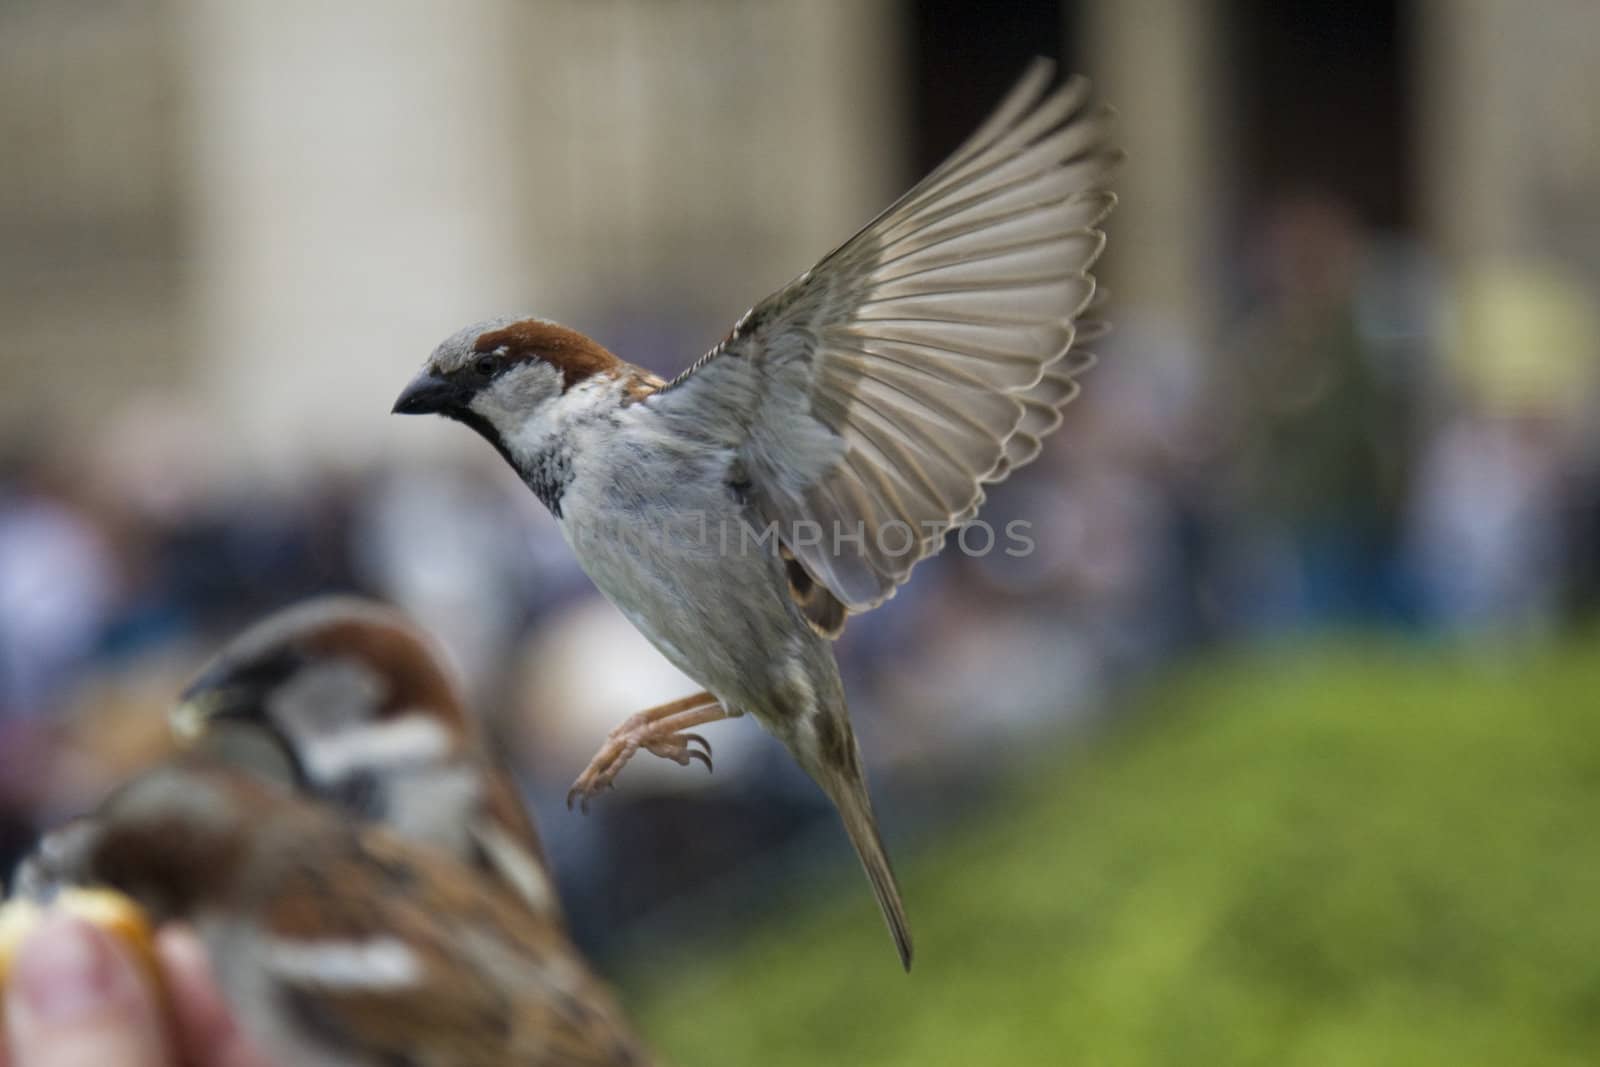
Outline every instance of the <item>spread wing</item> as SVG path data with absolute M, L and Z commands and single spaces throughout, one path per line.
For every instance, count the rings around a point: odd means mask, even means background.
M 777 523 L 794 585 L 796 563 L 804 569 L 805 611 L 821 632 L 836 632 L 845 612 L 871 609 L 893 594 L 919 560 L 937 551 L 948 529 L 974 516 L 985 488 L 1038 455 L 1040 438 L 1060 424 L 1059 410 L 1078 390 L 1073 378 L 1089 362 L 1077 348 L 1084 335 L 1102 330 L 1081 320 L 1096 291 L 1090 270 L 1105 242 L 1098 226 L 1116 203 L 1106 183 L 1122 155 L 1109 145 L 1110 109 L 1088 107 L 1088 83 L 1075 78 L 1051 93 L 1052 64 L 1037 60 L 990 119 L 942 165 L 817 266 L 749 311 L 723 343 L 645 402 L 664 416 L 669 430 L 727 451 L 730 477 L 763 520 Z

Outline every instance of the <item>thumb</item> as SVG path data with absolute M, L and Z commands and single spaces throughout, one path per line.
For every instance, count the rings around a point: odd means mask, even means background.
M 158 998 L 141 977 L 137 964 L 111 934 L 81 919 L 59 914 L 47 917 L 27 936 L 14 959 L 5 995 L 6 1035 L 13 1067 L 163 1067 L 171 1063 Z

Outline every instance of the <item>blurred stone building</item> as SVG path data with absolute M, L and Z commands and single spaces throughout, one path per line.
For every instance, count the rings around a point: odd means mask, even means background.
M 101 415 L 131 388 L 171 386 L 181 379 L 185 362 L 180 269 L 183 210 L 178 47 L 165 13 L 150 3 L 112 3 L 83 6 L 21 1 L 0 5 L 0 241 L 0 376 L 0 428 L 19 433 L 60 417 Z
M 1600 281 L 1600 135 L 1587 113 L 1600 71 L 1600 8 L 1586 0 L 1542 0 L 1531 9 L 1489 0 L 1389 0 L 1315 9 L 1227 0 L 1052 0 L 983 6 L 942 0 L 517 0 L 246 4 L 214 0 L 119 0 L 81 5 L 15 0 L 0 6 L 0 305 L 7 328 L 0 340 L 0 415 L 7 430 L 92 424 L 144 389 L 192 409 L 220 449 L 277 467 L 319 457 L 464 447 L 460 435 L 386 421 L 387 400 L 433 341 L 470 319 L 520 307 L 569 320 L 642 361 L 671 368 L 714 340 L 746 305 L 803 267 L 882 206 L 932 153 L 950 147 L 952 116 L 930 117 L 926 102 L 956 100 L 975 119 L 1032 52 L 1062 54 L 1123 111 L 1129 156 L 1109 270 L 1123 318 L 1207 340 L 1225 293 L 1228 234 L 1259 193 L 1302 157 L 1375 200 L 1379 224 L 1419 227 L 1459 265 L 1510 257 L 1552 259 L 1591 289 Z M 1342 82 L 1294 56 L 1336 55 Z
M 747 4 L 501 0 L 459 6 L 426 0 L 256 5 L 198 0 L 138 0 L 73 6 L 29 0 L 0 6 L 0 116 L 9 164 L 0 170 L 0 296 L 8 329 L 0 347 L 5 425 L 97 419 L 141 387 L 181 390 L 244 455 L 276 463 L 348 449 L 361 459 L 393 443 L 438 447 L 425 430 L 387 438 L 386 401 L 439 337 L 470 320 L 520 308 L 575 322 L 640 359 L 671 365 L 720 335 L 748 302 L 784 281 L 883 204 L 900 178 L 903 95 L 894 5 L 837 0 Z

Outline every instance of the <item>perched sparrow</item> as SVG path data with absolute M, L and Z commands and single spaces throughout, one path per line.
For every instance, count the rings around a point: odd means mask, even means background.
M 530 911 L 521 900 L 436 848 L 407 840 L 374 823 L 363 824 L 246 772 L 187 760 L 159 767 L 111 796 L 97 812 L 47 837 L 19 874 L 17 892 L 41 899 L 66 886 L 104 887 L 126 894 L 158 921 L 189 921 L 205 943 L 220 985 L 245 1031 L 274 1062 L 309 1067 L 455 1067 L 644 1065 L 649 1061 L 611 996 L 551 918 Z
M 895 878 L 880 840 L 831 647 L 848 615 L 876 607 L 983 502 L 985 487 L 1036 456 L 1089 360 L 1075 347 L 1102 327 L 1077 322 L 1095 294 L 1090 269 L 1105 243 L 1098 226 L 1116 202 L 1105 183 L 1121 155 L 1108 145 L 1109 111 L 1089 108 L 1082 79 L 1048 93 L 1051 65 L 1039 60 L 989 120 L 938 169 L 817 265 L 746 313 L 718 346 L 670 383 L 623 361 L 578 332 L 537 318 L 505 317 L 463 329 L 440 345 L 394 405 L 396 413 L 436 413 L 464 422 L 490 441 L 552 512 L 594 584 L 676 665 L 709 692 L 635 715 L 614 733 L 573 790 L 584 799 L 606 786 L 638 747 L 685 764 L 696 753 L 689 727 L 749 712 L 778 737 L 832 799 L 861 858 L 906 967 L 912 945 Z
M 176 733 L 184 740 L 232 764 L 284 763 L 299 790 L 361 818 L 383 823 L 402 836 L 441 847 L 503 881 L 540 914 L 559 916 L 559 902 L 536 832 L 510 777 L 490 756 L 432 642 L 400 613 L 376 602 L 332 596 L 307 602 L 270 616 L 229 643 L 185 691 L 172 719 Z

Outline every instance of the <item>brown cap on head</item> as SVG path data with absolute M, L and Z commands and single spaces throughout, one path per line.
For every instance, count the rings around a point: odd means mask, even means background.
M 480 334 L 474 344 L 474 351 L 481 353 L 502 352 L 508 361 L 541 360 L 557 368 L 562 373 L 564 390 L 600 373 L 616 373 L 621 366 L 620 359 L 592 339 L 572 329 L 540 319 L 526 319 Z
M 15 892 L 41 900 L 66 886 L 101 886 L 129 894 L 159 923 L 226 896 L 241 874 L 247 826 L 286 795 L 252 778 L 181 757 L 151 771 L 114 791 L 95 812 L 48 834 L 19 870 Z
M 378 715 L 383 718 L 409 709 L 426 708 L 464 727 L 469 726 L 458 687 L 443 665 L 441 649 L 401 614 L 376 603 L 353 601 L 330 605 L 324 618 L 309 622 L 301 645 L 310 653 L 348 658 L 367 664 L 388 684 Z
M 348 596 L 321 597 L 277 612 L 230 641 L 183 693 L 180 713 L 197 720 L 189 728 L 201 728 L 210 717 L 251 718 L 264 714 L 266 699 L 273 689 L 291 680 L 299 669 L 320 661 L 342 659 L 364 664 L 384 686 L 372 716 L 382 718 L 421 707 L 464 728 L 470 728 L 457 686 L 443 666 L 440 649 L 402 613 L 379 602 Z

